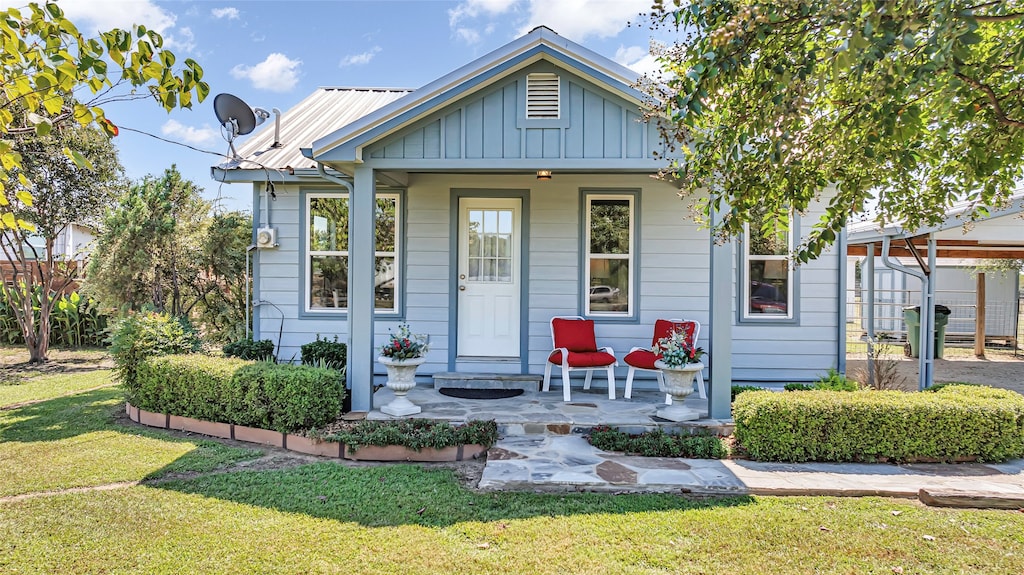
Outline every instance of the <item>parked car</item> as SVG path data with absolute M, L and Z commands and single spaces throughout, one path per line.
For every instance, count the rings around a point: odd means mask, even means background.
M 617 299 L 621 289 L 615 287 L 603 285 L 590 287 L 589 297 L 591 302 L 611 302 Z
M 780 293 L 777 287 L 767 283 L 756 281 L 751 281 L 750 300 L 750 313 L 773 314 L 787 314 L 787 302 L 784 297 Z

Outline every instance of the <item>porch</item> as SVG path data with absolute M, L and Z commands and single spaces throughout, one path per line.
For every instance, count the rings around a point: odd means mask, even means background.
M 408 393 L 408 398 L 423 409 L 421 413 L 414 416 L 457 423 L 475 419 L 496 421 L 501 436 L 582 434 L 599 425 L 619 428 L 632 434 L 661 428 L 670 433 L 704 431 L 721 434 L 731 434 L 733 425 L 731 420 L 709 419 L 708 414 L 708 400 L 698 398 L 695 392 L 683 404 L 701 414 L 701 419 L 677 423 L 657 418 L 656 411 L 664 406 L 665 394 L 655 390 L 634 390 L 631 399 L 608 399 L 606 389 L 596 387 L 586 391 L 574 386 L 571 402 L 563 402 L 561 390 L 553 385 L 550 392 L 526 391 L 521 395 L 504 399 L 465 399 L 445 396 L 431 386 L 418 385 Z M 372 420 L 397 419 L 380 411 L 380 406 L 387 405 L 394 397 L 394 393 L 384 386 L 373 395 L 374 408 L 366 417 Z

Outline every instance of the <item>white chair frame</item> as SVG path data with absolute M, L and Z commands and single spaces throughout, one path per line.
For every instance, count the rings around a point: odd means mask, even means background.
M 607 372 L 608 386 L 608 395 L 609 399 L 615 400 L 615 381 L 614 368 L 618 366 L 618 360 L 607 366 L 585 367 L 573 367 L 568 365 L 568 350 L 564 348 L 554 348 L 548 357 L 555 351 L 561 351 L 562 364 L 553 364 L 548 358 L 545 363 L 545 370 L 542 390 L 547 393 L 550 388 L 552 365 L 560 365 L 563 388 L 563 402 L 571 402 L 570 381 L 570 371 L 586 370 L 586 374 L 583 389 L 588 391 L 591 387 L 593 372 L 597 370 L 603 370 Z M 552 345 L 555 346 L 555 340 L 553 324 L 554 319 L 585 320 L 580 316 L 560 316 L 552 318 L 549 324 L 551 329 Z M 614 350 L 608 345 L 597 349 L 615 357 Z
M 625 386 L 624 396 L 627 400 L 631 398 L 632 387 L 633 381 L 636 371 L 655 371 L 660 390 L 665 392 L 665 385 L 662 371 L 657 369 L 653 370 L 633 366 L 627 363 L 629 368 Z M 699 336 L 701 325 L 699 321 L 672 318 L 665 320 L 674 323 L 691 322 L 695 324 L 693 336 L 693 341 L 695 346 Z M 698 395 L 700 399 L 706 399 L 706 387 L 703 375 L 703 371 L 698 371 L 696 377 Z M 630 349 L 629 353 L 640 350 L 650 349 L 651 348 L 637 346 Z M 671 405 L 673 401 L 671 395 L 666 393 L 666 405 Z

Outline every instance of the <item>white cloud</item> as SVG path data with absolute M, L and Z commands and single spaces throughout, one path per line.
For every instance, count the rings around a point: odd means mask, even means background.
M 343 57 L 339 63 L 339 67 L 344 67 L 367 64 L 372 60 L 375 55 L 381 51 L 381 46 L 374 46 L 373 48 L 359 54 L 350 54 Z
M 468 28 L 460 27 L 455 30 L 455 33 L 458 38 L 468 44 L 477 44 L 481 39 L 480 33 L 472 28 Z
M 135 0 L 128 2 L 121 0 L 61 0 L 60 6 L 71 21 L 75 22 L 81 32 L 87 36 L 114 28 L 130 28 L 134 25 L 143 25 L 164 35 L 166 31 L 174 27 L 177 18 L 174 14 L 157 6 L 152 0 Z
M 237 79 L 248 79 L 255 88 L 276 92 L 287 92 L 293 89 L 298 82 L 299 69 L 302 64 L 301 60 L 293 60 L 280 53 L 271 53 L 265 60 L 253 66 L 240 64 L 231 69 L 230 74 Z
M 650 11 L 651 0 L 561 0 L 554 2 L 547 0 L 529 0 L 529 14 L 527 22 L 519 31 L 524 34 L 537 26 L 544 25 L 561 35 L 580 43 L 590 36 L 602 38 L 614 37 L 631 22 L 638 22 L 640 15 Z
M 170 49 L 182 51 L 188 53 L 194 52 L 196 47 L 194 39 L 194 34 L 190 27 L 183 27 L 176 30 L 174 34 L 165 35 L 165 47 Z
M 238 9 L 234 7 L 226 7 L 222 8 L 217 8 L 211 9 L 211 15 L 217 19 L 237 19 L 240 17 L 240 13 Z
M 514 9 L 522 0 L 466 0 L 454 8 L 448 11 L 450 26 L 457 38 L 468 44 L 474 44 L 480 42 L 481 34 L 475 27 L 461 24 L 469 20 L 474 20 L 480 17 L 493 18 Z M 490 35 L 495 29 L 493 22 L 484 28 L 484 35 Z
M 641 75 L 646 74 L 651 74 L 661 69 L 655 55 L 651 53 L 649 49 L 645 49 L 639 46 L 629 46 L 631 47 L 620 46 L 614 55 L 613 60 L 631 69 Z
M 185 125 L 175 120 L 171 119 L 165 122 L 161 128 L 161 133 L 169 138 L 178 140 L 184 143 L 195 146 L 208 145 L 214 143 L 218 139 L 219 135 L 218 131 L 208 125 L 198 128 Z
M 520 0 L 466 0 L 455 8 L 448 11 L 450 26 L 454 28 L 463 20 L 476 18 L 482 14 L 491 17 L 505 13 L 519 3 Z

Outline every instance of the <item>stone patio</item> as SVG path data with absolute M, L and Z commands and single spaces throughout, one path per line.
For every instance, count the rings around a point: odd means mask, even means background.
M 589 390 L 573 389 L 571 403 L 562 402 L 561 388 L 552 387 L 550 392 L 526 391 L 521 395 L 507 399 L 479 400 L 455 398 L 443 395 L 431 387 L 419 385 L 407 394 L 411 401 L 423 409 L 416 417 L 456 422 L 463 422 L 474 419 L 495 420 L 502 436 L 517 436 L 543 434 L 561 435 L 587 433 L 593 426 L 604 425 L 617 427 L 630 433 L 637 433 L 661 427 L 670 432 L 699 429 L 721 434 L 731 434 L 733 426 L 731 420 L 707 420 L 708 402 L 698 398 L 696 393 L 688 397 L 684 405 L 700 413 L 703 418 L 695 421 L 676 423 L 657 418 L 656 411 L 664 405 L 665 394 L 651 390 L 634 390 L 632 399 L 608 399 L 606 389 L 596 387 Z M 375 393 L 373 402 L 375 409 L 367 414 L 368 419 L 394 419 L 379 410 L 394 398 L 393 392 L 385 387 Z

